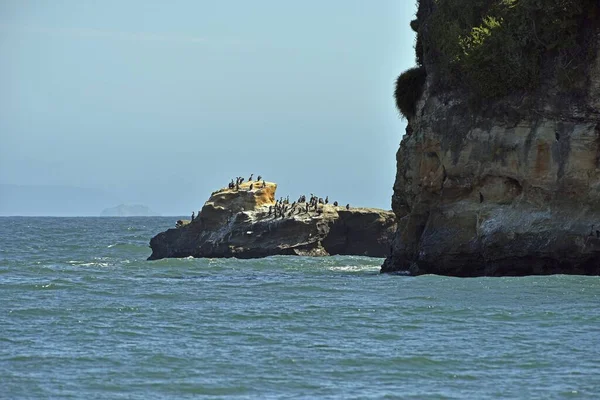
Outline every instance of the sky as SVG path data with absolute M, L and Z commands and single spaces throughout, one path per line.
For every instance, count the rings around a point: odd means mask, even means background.
M 106 207 L 118 205 L 110 202 L 143 204 L 164 215 L 185 215 L 200 209 L 212 191 L 227 185 L 232 177 L 253 175 L 278 183 L 278 196 L 314 193 L 347 204 L 389 209 L 396 170 L 395 155 L 406 126 L 393 105 L 393 84 L 398 74 L 414 65 L 414 34 L 408 25 L 415 13 L 415 1 L 309 0 L 298 2 L 275 0 L 173 0 L 169 1 L 1 0 L 0 11 L 0 185 L 75 187 L 109 194 Z M 24 214 L 62 213 L 32 205 Z

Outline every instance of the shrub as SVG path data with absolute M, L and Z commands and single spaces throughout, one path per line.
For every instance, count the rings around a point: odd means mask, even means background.
M 427 32 L 422 47 L 438 72 L 437 76 L 442 86 L 465 87 L 478 97 L 487 98 L 499 96 L 521 89 L 527 90 L 535 88 L 539 84 L 543 62 L 551 60 L 561 81 L 567 83 L 572 82 L 589 60 L 592 42 L 588 21 L 598 19 L 598 4 L 596 0 L 434 0 L 435 6 L 427 21 Z M 418 54 L 420 48 L 416 45 L 417 59 L 423 60 Z
M 415 43 L 415 60 L 418 66 L 423 66 L 424 64 L 424 54 L 422 36 L 420 33 L 417 33 Z
M 415 67 L 404 72 L 397 78 L 395 88 L 394 95 L 397 107 L 401 114 L 407 119 L 415 115 L 416 107 L 416 103 L 423 93 L 423 89 L 426 79 L 426 72 L 424 67 Z

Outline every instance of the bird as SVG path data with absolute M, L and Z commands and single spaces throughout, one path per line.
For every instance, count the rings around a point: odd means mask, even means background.
M 326 196 L 325 200 L 325 204 L 328 204 L 329 202 L 328 196 Z
M 262 178 L 263 177 L 259 175 L 257 178 L 257 181 L 260 181 Z
M 349 202 L 346 206 L 346 209 L 349 210 L 350 209 L 350 205 Z
M 249 189 L 249 191 L 252 191 L 253 189 L 253 184 L 250 184 Z
M 248 181 L 252 181 L 253 175 L 254 174 L 251 174 L 248 180 Z
M 338 206 L 338 202 L 336 201 L 335 200 L 333 204 L 336 208 Z

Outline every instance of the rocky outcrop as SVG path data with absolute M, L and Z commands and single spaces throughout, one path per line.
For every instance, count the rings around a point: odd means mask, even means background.
M 547 79 L 535 93 L 520 94 L 498 100 L 481 108 L 476 114 L 460 93 L 440 90 L 433 87 L 433 74 L 429 74 L 424 92 L 417 104 L 415 116 L 408 121 L 412 134 L 402 140 L 397 156 L 397 170 L 392 206 L 398 220 L 398 230 L 394 240 L 392 253 L 382 267 L 382 272 L 404 271 L 414 275 L 433 274 L 460 276 L 490 276 L 564 273 L 569 274 L 600 274 L 600 54 L 582 81 L 587 87 L 583 95 L 570 97 L 560 93 L 552 79 Z
M 389 254 L 390 244 L 396 227 L 394 214 L 390 211 L 367 208 L 353 208 L 337 207 L 330 204 L 321 204 L 307 212 L 305 203 L 289 205 L 283 217 L 274 215 L 276 184 L 267 181 L 264 186 L 253 182 L 258 188 L 250 189 L 250 183 L 244 182 L 239 189 L 222 189 L 213 193 L 202 209 L 198 217 L 189 223 L 178 228 L 170 229 L 155 236 L 150 242 L 152 253 L 150 260 L 172 257 L 222 257 L 255 258 L 276 255 L 305 255 L 309 256 L 342 255 L 356 255 L 376 257 L 384 257 Z

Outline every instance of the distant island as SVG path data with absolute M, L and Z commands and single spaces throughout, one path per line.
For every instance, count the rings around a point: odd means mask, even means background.
M 108 206 L 121 203 L 121 199 L 115 194 L 99 189 L 72 186 L 50 185 L 36 185 L 0 183 L 0 216 L 59 216 L 63 217 L 82 216 L 98 216 L 98 211 Z
M 128 205 L 122 204 L 115 207 L 107 208 L 101 212 L 101 216 L 106 217 L 125 217 L 148 216 L 157 216 L 161 215 L 153 211 L 147 206 L 138 204 L 134 205 Z

